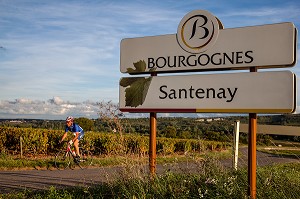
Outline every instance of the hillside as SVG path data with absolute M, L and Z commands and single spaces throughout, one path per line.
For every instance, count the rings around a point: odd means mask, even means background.
M 168 118 L 165 117 L 161 118 L 157 118 L 157 137 L 182 138 L 192 138 L 213 140 L 224 141 L 232 138 L 234 120 L 238 120 L 242 123 L 248 123 L 248 116 L 231 116 L 225 117 L 203 118 L 180 118 L 176 117 Z M 38 128 L 58 130 L 64 130 L 64 120 L 43 120 L 37 119 L 33 120 L 29 119 L 16 120 L 4 119 L 0 119 L 0 126 L 12 126 L 17 127 Z M 286 114 L 282 115 L 258 115 L 258 124 L 289 126 L 300 126 L 300 114 Z M 149 118 L 121 118 L 119 120 L 123 127 L 123 132 L 126 133 L 145 135 L 149 135 Z M 80 124 L 86 131 L 107 132 L 111 132 L 117 127 L 104 120 L 98 119 L 77 118 L 76 122 Z M 280 139 L 287 139 L 295 141 L 300 140 L 298 136 L 294 137 L 288 136 L 273 136 L 273 138 Z M 244 140 L 246 143 L 246 134 Z

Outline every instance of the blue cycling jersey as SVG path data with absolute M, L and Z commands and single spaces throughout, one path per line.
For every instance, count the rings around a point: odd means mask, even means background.
M 83 132 L 82 126 L 81 128 L 78 124 L 73 123 L 69 128 L 66 124 L 65 132 L 71 131 L 74 135 L 75 137 L 77 131 L 78 132 L 79 132 L 81 138 L 84 134 L 84 130 Z

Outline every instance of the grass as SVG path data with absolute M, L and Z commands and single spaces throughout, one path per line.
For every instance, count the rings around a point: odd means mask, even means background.
M 172 172 L 168 171 L 158 176 L 151 178 L 148 174 L 141 169 L 148 161 L 148 157 L 143 157 L 133 156 L 127 157 L 113 156 L 98 158 L 95 159 L 97 166 L 123 165 L 124 169 L 121 176 L 114 180 L 107 183 L 90 186 L 83 186 L 65 189 L 59 189 L 52 187 L 45 191 L 37 191 L 25 190 L 21 192 L 8 194 L 0 194 L 0 199 L 11 199 L 26 198 L 41 199 L 46 198 L 50 199 L 93 198 L 128 198 L 132 199 L 139 198 L 155 198 L 159 199 L 168 198 L 217 198 L 221 199 L 224 198 L 239 199 L 248 198 L 247 190 L 248 188 L 248 173 L 247 168 L 241 168 L 236 171 L 223 167 L 219 160 L 226 157 L 231 156 L 229 150 L 221 153 L 193 154 L 157 156 L 157 164 L 172 163 L 186 161 L 192 161 L 198 163 L 196 172 Z M 287 163 L 257 168 L 257 198 L 262 199 L 296 199 L 300 198 L 300 163 Z M 15 162 L 17 168 L 23 165 L 44 165 L 46 168 L 51 162 L 51 158 L 40 162 L 36 160 L 23 160 L 15 159 L 11 156 L 1 154 L 1 160 L 5 159 L 8 162 Z M 26 161 L 21 164 L 19 161 Z
M 258 146 L 257 149 L 258 150 L 262 152 L 271 154 L 279 156 L 283 156 L 288 157 L 295 158 L 299 159 L 300 155 L 300 143 L 294 142 L 290 142 L 278 141 L 274 140 L 271 146 Z
M 43 168 L 48 168 L 52 165 L 54 164 L 53 161 L 53 159 L 49 158 L 21 158 L 18 156 L 9 155 L 5 153 L 1 153 L 0 156 L 0 170 L 25 169 L 33 169 L 38 167 Z
M 1 152 L 0 157 L 0 170 L 11 170 L 34 169 L 55 169 L 53 156 L 47 156 L 25 157 L 21 158 L 18 156 L 9 155 Z M 96 167 L 115 166 L 119 166 L 131 164 L 147 164 L 149 158 L 148 156 L 128 155 L 122 155 L 124 156 L 116 155 L 110 155 L 108 156 L 94 157 L 93 162 L 93 166 Z M 162 155 L 158 155 L 157 158 L 156 163 L 159 164 L 172 163 L 177 162 L 201 160 L 204 157 L 209 157 L 228 158 L 231 156 L 230 152 L 226 150 L 227 151 L 222 151 L 217 153 L 215 152 L 208 152 L 204 154 L 194 153 L 182 154 Z
M 190 174 L 166 172 L 163 175 L 152 178 L 146 175 L 142 174 L 132 177 L 130 173 L 125 173 L 114 181 L 104 184 L 91 187 L 77 187 L 66 189 L 58 189 L 52 187 L 45 191 L 24 191 L 19 193 L 0 195 L 0 198 L 10 199 L 27 198 L 39 199 L 46 198 L 58 198 L 62 199 L 81 198 L 146 198 L 155 198 L 159 199 L 172 198 L 217 198 L 221 199 L 223 198 L 240 199 L 247 198 L 247 169 L 241 169 L 237 171 L 223 168 L 214 157 L 199 162 L 198 170 L 197 174 Z M 300 167 L 299 163 L 292 163 L 288 164 L 283 164 L 257 168 L 257 198 L 262 199 L 295 199 L 300 198 Z

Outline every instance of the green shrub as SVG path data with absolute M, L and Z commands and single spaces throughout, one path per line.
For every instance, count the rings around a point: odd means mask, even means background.
M 5 127 L 0 127 L 0 152 L 8 152 L 16 154 L 20 153 L 20 139 L 22 136 L 22 146 L 23 154 L 53 154 L 61 147 L 58 143 L 64 132 L 63 130 L 55 130 L 39 129 L 27 128 Z M 84 138 L 81 142 L 81 146 L 91 151 L 96 155 L 103 154 L 107 155 L 114 154 L 120 154 L 131 153 L 144 155 L 148 153 L 149 145 L 149 137 L 133 134 L 127 134 L 120 136 L 119 134 L 94 132 L 86 132 Z M 183 153 L 188 151 L 197 152 L 203 152 L 209 150 L 221 149 L 226 148 L 227 144 L 224 142 L 210 141 L 206 141 L 195 139 L 182 139 L 158 137 L 156 142 L 157 146 L 157 153 L 162 153 L 166 155 L 176 153 Z M 67 139 L 71 139 L 73 135 L 70 132 Z

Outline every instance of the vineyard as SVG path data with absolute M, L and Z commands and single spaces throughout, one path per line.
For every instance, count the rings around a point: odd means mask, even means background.
M 50 155 L 56 152 L 57 148 L 59 148 L 59 141 L 64 132 L 61 130 L 35 129 L 31 128 L 0 127 L 0 152 L 8 154 L 17 155 L 22 151 L 22 155 Z M 144 155 L 148 153 L 149 143 L 149 137 L 135 134 L 126 134 L 120 137 L 120 134 L 99 132 L 86 132 L 83 142 L 81 140 L 81 146 L 92 151 L 94 155 L 133 154 Z M 159 137 L 157 140 L 157 153 L 166 155 L 168 154 L 190 152 L 202 152 L 212 150 L 220 150 L 225 149 L 229 146 L 229 142 L 207 141 L 199 139 L 187 139 L 167 138 Z M 73 135 L 69 134 L 70 139 Z
M 225 167 L 219 159 L 220 157 L 209 156 L 210 152 L 229 148 L 231 144 L 230 138 L 223 142 L 200 139 L 186 139 L 157 137 L 157 152 L 160 157 L 172 158 L 171 163 L 161 164 L 169 170 L 150 181 L 145 168 L 147 157 L 142 155 L 148 155 L 149 143 L 149 136 L 131 133 L 125 133 L 85 132 L 85 139 L 80 142 L 82 146 L 92 151 L 95 156 L 95 164 L 100 166 L 122 164 L 122 174 L 112 182 L 98 184 L 93 181 L 93 187 L 88 184 L 60 189 L 58 184 L 63 182 L 70 183 L 70 176 L 62 177 L 60 171 L 51 170 L 52 158 L 39 158 L 39 156 L 51 156 L 61 147 L 58 142 L 65 131 L 34 128 L 0 127 L 0 152 L 2 159 L 1 165 L 6 169 L 15 168 L 33 168 L 37 170 L 47 168 L 43 173 L 51 172 L 49 180 L 54 179 L 54 186 L 49 187 L 52 182 L 45 182 L 50 189 L 34 191 L 30 190 L 31 184 L 37 180 L 39 185 L 43 179 L 47 179 L 40 173 L 36 175 L 24 175 L 23 170 L 18 173 L 14 171 L 14 176 L 25 176 L 24 185 L 29 191 L 13 192 L 6 194 L 0 194 L 0 198 L 119 198 L 120 195 L 124 198 L 193 198 L 197 196 L 201 198 L 247 198 L 247 168 L 242 165 L 247 165 L 246 159 L 241 155 L 238 170 Z M 270 140 L 270 144 L 265 145 L 259 144 L 264 153 L 257 160 L 257 198 L 299 198 L 299 151 L 298 142 L 280 141 Z M 108 171 L 101 167 L 92 180 L 108 175 Z M 191 159 L 192 156 L 180 154 L 191 152 L 206 154 L 200 159 Z M 181 169 L 182 164 L 177 159 L 177 154 L 183 156 L 184 165 L 189 165 L 188 170 Z M 2 181 L 2 190 L 7 190 L 7 182 Z M 185 173 L 171 172 L 170 168 L 178 170 Z M 105 175 L 99 175 L 99 171 L 106 171 Z M 112 170 L 112 176 L 117 174 L 116 170 Z M 193 172 L 189 173 L 193 165 L 195 165 Z M 70 132 L 68 139 L 74 137 Z M 21 153 L 25 158 L 18 158 Z M 72 175 L 78 173 L 71 170 Z M 114 164 L 108 163 L 113 159 Z M 55 178 L 56 173 L 60 178 Z M 74 183 L 79 182 L 74 179 Z M 4 171 L 3 175 L 8 174 Z

